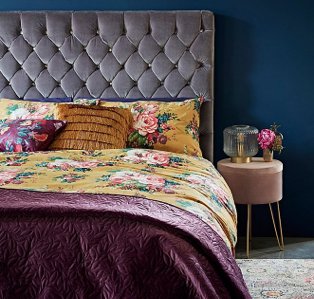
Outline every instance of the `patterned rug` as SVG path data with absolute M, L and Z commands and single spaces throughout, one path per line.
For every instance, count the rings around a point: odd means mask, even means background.
M 242 271 L 244 277 L 253 299 L 273 298 L 286 299 L 314 299 L 314 259 L 236 259 Z

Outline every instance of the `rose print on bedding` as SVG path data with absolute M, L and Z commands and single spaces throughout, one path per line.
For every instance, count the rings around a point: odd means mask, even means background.
M 185 129 L 186 133 L 190 134 L 195 141 L 196 139 L 199 143 L 199 127 L 198 123 L 195 118 L 194 116 L 193 118 L 186 127 Z
M 175 167 L 181 165 L 184 160 L 184 159 L 177 156 L 171 155 L 169 154 L 171 153 L 157 151 L 147 150 L 137 149 L 133 149 L 135 150 L 128 150 L 126 154 L 122 159 L 124 161 L 128 161 L 137 164 L 141 163 L 146 164 L 157 167 L 162 167 L 173 166 Z
M 66 174 L 59 176 L 55 177 L 55 180 L 60 182 L 63 183 L 73 183 L 85 178 L 85 175 L 80 175 L 73 173 L 68 173 L 70 174 Z
M 159 106 L 155 104 L 148 104 L 138 103 L 133 106 L 131 110 L 133 117 L 134 122 L 133 127 L 130 132 L 128 139 L 128 146 L 131 147 L 153 148 L 155 143 L 166 144 L 169 139 L 163 134 L 168 131 L 173 129 L 169 123 L 170 120 L 175 120 L 176 116 L 171 113 L 158 113 Z
M 150 133 L 154 133 L 158 127 L 158 120 L 153 114 L 149 114 L 145 112 L 146 113 L 139 113 L 134 119 L 135 121 L 134 128 L 139 131 L 138 132 L 141 136 L 145 136 L 149 134 Z
M 147 149 L 119 149 L 113 150 L 87 151 L 77 150 L 13 153 L 0 153 L 0 188 L 19 189 L 46 192 L 111 194 L 124 194 L 142 197 L 163 202 L 173 205 L 197 215 L 206 222 L 215 227 L 226 243 L 235 244 L 236 235 L 235 230 L 235 223 L 236 219 L 231 212 L 233 203 L 229 189 L 211 164 L 205 159 L 162 151 Z M 223 191 L 218 189 L 216 194 L 215 187 L 209 188 L 212 183 Z M 228 203 L 225 203 L 224 195 L 228 195 Z M 9 169 L 14 171 L 6 173 Z M 219 221 L 226 218 L 225 222 Z
M 232 203 L 230 203 L 230 195 L 226 193 L 225 189 L 220 186 L 216 185 L 217 180 L 218 179 L 214 177 L 212 178 L 209 176 L 202 176 L 197 174 L 191 173 L 187 173 L 177 176 L 182 179 L 187 181 L 193 185 L 195 185 L 195 188 L 201 188 L 209 192 L 210 197 L 219 207 L 226 206 L 230 211 L 235 212 L 235 211 L 234 207 Z
M 104 163 L 95 160 L 87 161 L 80 161 L 55 157 L 50 158 L 51 162 L 45 162 L 37 164 L 35 165 L 38 167 L 45 167 L 48 169 L 52 170 L 56 170 L 67 171 L 71 169 L 71 170 L 81 172 L 91 171 L 92 168 L 101 167 L 99 166 L 104 166 Z
M 6 184 L 12 182 L 10 181 L 14 180 L 19 171 L 18 169 L 11 169 L 13 170 L 9 170 L 0 172 L 0 185 Z
M 13 156 L 7 156 L 5 160 L 1 161 L 0 160 L 0 165 L 9 166 L 21 166 L 23 164 L 27 163 L 28 159 L 23 156 L 15 155 Z
M 108 182 L 109 186 L 121 189 L 128 190 L 137 190 L 145 192 L 164 192 L 170 194 L 175 193 L 174 189 L 178 183 L 170 180 L 165 179 L 162 177 L 150 174 L 145 174 L 137 172 L 131 171 L 117 171 L 111 174 L 103 176 L 96 181 L 103 181 Z
M 10 170 L 1 171 L 0 174 L 0 185 L 4 185 L 12 183 L 13 184 L 20 184 L 24 183 L 23 178 L 29 178 L 33 176 L 34 174 L 34 172 L 21 172 L 20 169 L 8 169 Z
M 152 102 L 141 101 L 123 102 L 100 101 L 100 106 L 113 107 L 123 107 L 131 110 L 133 117 L 133 125 L 129 132 L 127 143 L 127 147 L 132 148 L 139 148 L 152 149 L 177 153 L 183 153 L 195 156 L 203 156 L 198 141 L 199 137 L 200 107 L 204 100 L 201 96 L 200 98 L 189 99 L 171 102 L 161 100 L 157 100 Z
M 9 115 L 9 119 L 53 119 L 53 113 L 49 114 L 51 110 L 51 104 L 46 104 L 42 103 L 41 102 L 39 106 L 38 103 L 25 103 L 25 105 L 21 104 L 12 104 L 7 107 L 7 114 Z

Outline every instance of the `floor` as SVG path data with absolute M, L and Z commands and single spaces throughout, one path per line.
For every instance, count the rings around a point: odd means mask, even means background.
M 284 242 L 285 244 L 285 251 L 280 251 L 277 243 L 276 238 L 254 237 L 252 241 L 252 247 L 250 251 L 250 258 L 263 259 L 314 259 L 314 238 L 285 238 Z M 236 258 L 246 258 L 246 240 L 247 239 L 240 237 L 237 245 L 236 252 Z

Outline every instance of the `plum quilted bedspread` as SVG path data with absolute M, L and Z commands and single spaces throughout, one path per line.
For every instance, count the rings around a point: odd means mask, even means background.
M 34 153 L 0 153 L 0 298 L 250 298 L 241 273 L 231 253 L 236 240 L 236 214 L 230 191 L 210 162 L 204 159 L 150 150 L 129 150 L 44 152 Z

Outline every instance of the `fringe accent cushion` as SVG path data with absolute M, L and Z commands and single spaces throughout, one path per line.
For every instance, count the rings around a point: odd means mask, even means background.
M 67 120 L 67 127 L 58 135 L 50 146 L 50 149 L 55 150 L 64 150 L 68 149 L 87 150 L 116 149 L 125 148 L 126 146 L 126 142 L 129 129 L 132 124 L 132 117 L 131 112 L 127 109 L 112 107 L 91 106 L 72 104 L 57 104 L 56 118 L 58 119 Z

